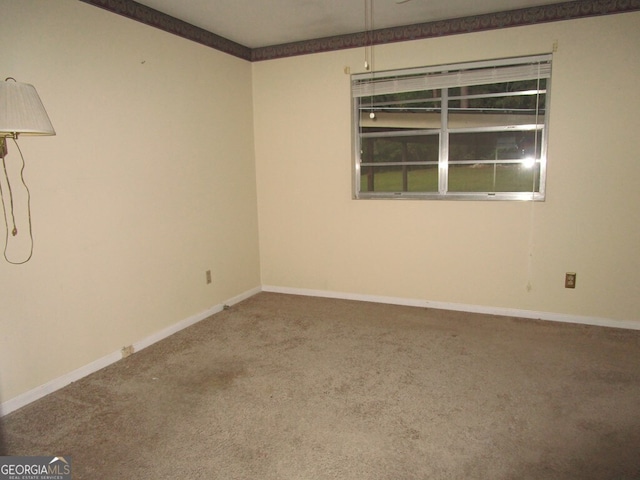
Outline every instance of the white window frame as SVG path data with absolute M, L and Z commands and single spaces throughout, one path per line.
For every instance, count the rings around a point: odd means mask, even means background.
M 353 198 L 358 199 L 382 198 L 456 200 L 511 200 L 544 201 L 546 192 L 547 150 L 552 54 L 532 56 L 397 70 L 362 73 L 351 75 L 353 141 L 354 149 L 353 176 Z M 450 167 L 466 163 L 449 159 L 449 138 L 454 133 L 493 132 L 534 132 L 536 149 L 534 160 L 536 167 L 531 191 L 490 191 L 450 192 L 448 188 Z M 438 191 L 363 191 L 361 185 L 363 168 L 385 166 L 380 163 L 367 163 L 363 158 L 362 138 L 400 137 L 409 135 L 439 135 L 439 153 L 437 161 L 396 163 L 392 165 L 431 165 L 438 168 Z M 447 99 L 449 88 L 502 83 L 538 79 L 546 79 L 545 89 L 539 88 L 532 94 L 544 96 L 544 112 L 539 116 L 537 106 L 533 123 L 523 123 L 483 127 L 478 126 L 449 128 L 448 121 L 450 110 Z M 377 112 L 372 98 L 377 95 L 436 90 L 441 90 L 440 102 L 440 128 L 430 128 L 366 133 L 361 125 L 365 112 Z M 488 161 L 493 164 L 495 169 L 498 164 L 520 163 L 524 160 Z

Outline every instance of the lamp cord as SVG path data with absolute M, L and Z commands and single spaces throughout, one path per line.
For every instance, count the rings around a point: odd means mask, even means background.
M 19 262 L 15 262 L 9 259 L 7 253 L 9 242 L 9 227 L 7 211 L 7 207 L 4 198 L 4 194 L 0 183 L 0 194 L 2 201 L 6 231 L 5 236 L 5 246 L 3 254 L 6 261 L 11 264 L 18 265 L 24 264 L 30 260 L 33 254 L 33 239 L 30 202 L 31 196 L 30 191 L 26 184 L 23 174 L 25 167 L 25 162 L 24 157 L 17 141 L 14 137 L 13 140 L 21 158 L 22 164 L 20 172 L 20 179 L 26 190 L 27 194 L 27 202 L 28 220 L 30 243 L 30 249 L 28 257 L 24 260 Z M 5 143 L 2 149 L 2 161 L 3 169 L 6 181 L 9 198 L 10 213 L 13 229 L 11 230 L 12 236 L 16 236 L 18 231 L 16 226 L 13 197 L 13 193 L 10 182 L 5 161 L 6 151 L 6 137 Z
M 8 190 L 10 207 L 10 212 L 13 226 L 12 235 L 17 235 L 17 229 L 15 224 L 15 220 L 13 199 L 13 195 L 8 175 L 6 166 L 4 148 L 3 149 L 2 160 L 5 177 L 7 181 Z M 5 224 L 7 227 L 7 232 L 9 231 L 8 226 L 6 215 L 6 208 L 5 210 Z M 3 207 L 4 205 L 4 195 L 3 198 Z

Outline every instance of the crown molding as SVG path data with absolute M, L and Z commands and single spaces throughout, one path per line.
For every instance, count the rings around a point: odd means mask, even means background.
M 85 3 L 101 8 L 147 25 L 201 44 L 245 60 L 251 60 L 251 49 L 218 35 L 141 4 L 133 0 L 79 0 Z
M 252 62 L 376 45 L 477 32 L 598 16 L 632 12 L 640 10 L 640 0 L 577 0 L 554 4 L 495 13 L 438 21 L 323 38 L 256 48 L 252 49 L 131 0 L 79 0 L 87 3 L 218 50 Z
M 430 22 L 358 33 L 252 49 L 251 60 L 258 61 L 368 46 L 478 32 L 589 17 L 622 13 L 640 10 L 640 0 L 580 0 L 514 10 L 496 13 Z

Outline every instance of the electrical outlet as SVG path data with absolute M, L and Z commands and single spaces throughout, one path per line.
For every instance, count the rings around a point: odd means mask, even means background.
M 212 282 L 211 270 L 207 270 L 206 273 L 206 284 L 211 284 Z
M 565 288 L 575 288 L 576 284 L 576 273 L 574 272 L 567 272 L 565 276 Z

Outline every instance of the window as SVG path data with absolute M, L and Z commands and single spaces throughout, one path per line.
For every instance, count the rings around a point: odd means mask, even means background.
M 355 155 L 354 170 L 354 198 L 402 198 L 500 200 L 545 200 L 546 157 L 549 110 L 549 87 L 551 72 L 551 54 L 528 57 L 352 75 L 352 90 Z

